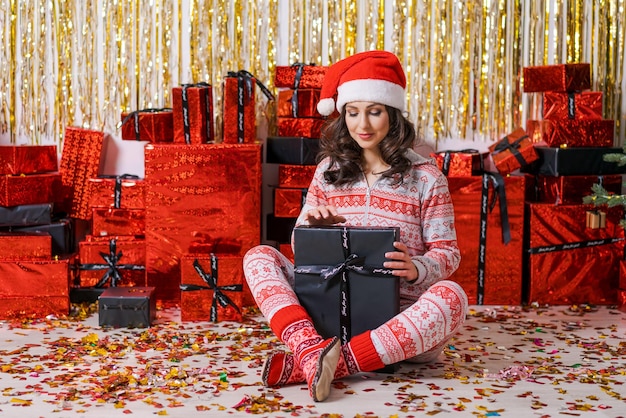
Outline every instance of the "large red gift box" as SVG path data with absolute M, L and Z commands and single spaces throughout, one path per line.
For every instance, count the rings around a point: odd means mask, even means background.
M 146 260 L 146 249 L 145 240 L 126 237 L 99 238 L 91 236 L 79 243 L 79 257 L 77 285 L 81 287 L 87 287 L 146 286 L 146 274 L 145 270 Z
M 533 143 L 526 133 L 525 129 L 518 128 L 494 144 L 489 147 L 492 159 L 497 169 L 500 174 L 508 174 L 537 160 L 539 157 L 534 148 Z
M 24 205 L 40 204 L 54 202 L 58 200 L 62 189 L 61 180 L 61 175 L 58 173 L 47 173 L 23 175 L 0 175 L 0 206 L 10 207 Z
M 307 193 L 307 189 L 302 189 L 284 188 L 281 187 L 274 189 L 274 216 L 278 217 L 297 218 L 302 208 Z
M 327 119 L 309 118 L 277 117 L 278 136 L 285 137 L 295 137 L 316 138 L 320 138 L 323 125 L 326 123 Z
M 595 184 L 600 184 L 609 192 L 617 195 L 621 194 L 623 180 L 621 175 L 607 175 L 603 176 L 585 175 L 552 176 L 540 175 L 530 176 L 529 181 L 534 181 L 534 186 L 535 196 L 529 196 L 531 201 L 556 204 L 583 204 L 583 197 L 592 195 L 592 186 Z
M 56 145 L 48 145 L 50 146 L 40 145 L 33 146 L 27 145 L 21 145 L 17 146 L 11 145 L 0 145 L 0 174 L 10 174 L 14 175 L 23 174 L 29 174 L 58 171 L 58 158 Z
M 313 117 L 320 118 L 324 117 L 317 111 L 317 104 L 319 101 L 320 93 L 320 89 L 286 89 L 278 92 L 277 117 Z
M 544 142 L 550 147 L 558 147 L 562 146 L 575 147 L 613 147 L 614 139 L 614 128 L 615 124 L 614 120 L 603 119 L 551 120 L 543 119 L 545 120 L 528 120 L 526 126 L 526 131 L 533 143 Z
M 124 174 L 115 176 L 104 176 L 89 179 L 89 206 L 94 207 L 122 208 L 129 209 L 136 209 L 145 208 L 145 187 L 142 179 L 135 175 Z
M 277 66 L 276 69 L 274 83 L 275 87 L 293 88 L 314 88 L 321 89 L 322 87 L 324 78 L 327 71 L 328 67 L 297 63 L 290 66 Z
M 8 319 L 33 317 L 42 318 L 48 315 L 68 315 L 70 306 L 69 295 L 69 280 L 70 274 L 69 259 L 55 259 L 51 260 L 11 261 L 0 261 L 0 319 Z
M 468 295 L 469 304 L 502 305 L 520 305 L 522 297 L 522 282 L 523 230 L 525 182 L 524 176 L 508 176 L 504 178 L 496 174 L 485 174 L 484 176 L 464 177 L 449 177 L 448 181 L 455 212 L 455 225 L 458 243 L 461 254 L 461 262 L 458 269 L 451 278 L 461 284 Z M 483 195 L 483 183 L 485 179 L 488 193 Z M 504 191 L 506 198 L 502 199 L 500 191 Z M 494 182 L 498 183 L 498 190 L 494 190 Z M 506 212 L 501 205 L 506 201 Z M 485 220 L 483 230 L 481 218 Z M 490 208 L 492 201 L 494 206 Z
M 52 239 L 51 235 L 47 233 L 31 232 L 0 232 L 0 260 L 19 260 L 50 259 L 52 256 Z
M 478 150 L 470 149 L 466 149 L 462 150 L 448 150 L 432 153 L 430 154 L 436 161 L 439 168 L 445 176 L 460 177 L 476 175 L 480 175 L 484 168 L 484 160 L 488 154 L 479 152 Z
M 602 119 L 603 99 L 603 92 L 584 91 L 582 92 L 571 92 L 567 93 L 553 92 L 547 92 L 543 94 L 543 118 L 553 120 L 576 119 Z
M 215 255 L 185 254 L 181 259 L 181 321 L 209 321 L 213 322 L 230 321 L 242 321 L 243 285 L 245 280 L 243 272 L 243 256 Z
M 591 67 L 589 63 L 572 63 L 568 64 L 561 64 L 523 67 L 523 91 L 527 93 L 534 92 L 565 92 L 587 90 L 591 88 Z
M 123 140 L 132 140 L 154 142 L 154 143 L 163 142 L 172 142 L 174 137 L 173 128 L 173 110 L 165 107 L 160 109 L 145 109 L 134 111 L 129 113 L 125 112 L 121 114 L 121 136 Z
M 145 149 L 147 274 L 149 286 L 156 287 L 157 300 L 168 302 L 180 300 L 180 258 L 194 248 L 202 247 L 204 252 L 223 252 L 243 256 L 248 249 L 260 244 L 261 230 L 261 144 L 249 144 L 162 145 L 149 143 Z M 244 304 L 252 302 L 251 296 L 244 286 Z
M 145 235 L 145 209 L 121 209 L 94 207 L 92 219 L 92 234 L 95 236 L 118 236 L 123 235 L 140 237 Z
M 278 171 L 278 186 L 288 188 L 308 188 L 314 176 L 316 166 L 310 165 L 301 165 L 279 164 Z
M 173 142 L 177 143 L 194 144 L 201 144 L 215 141 L 213 97 L 212 85 L 202 82 L 193 84 L 184 84 L 180 86 L 173 87 L 172 91 L 173 115 Z
M 623 258 L 623 230 L 618 223 L 623 216 L 623 210 L 617 207 L 606 209 L 606 228 L 586 228 L 586 213 L 596 208 L 590 205 L 564 205 L 556 206 L 552 204 L 529 203 L 526 230 L 528 237 L 528 280 L 525 298 L 528 303 L 535 302 L 542 304 L 564 305 L 585 303 L 608 305 L 617 303 L 620 262 Z

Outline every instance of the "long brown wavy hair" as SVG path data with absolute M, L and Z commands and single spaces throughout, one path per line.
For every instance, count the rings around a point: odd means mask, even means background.
M 336 186 L 353 183 L 362 177 L 363 167 L 363 150 L 350 135 L 345 120 L 346 111 L 344 106 L 340 116 L 327 122 L 322 129 L 320 141 L 320 151 L 317 157 L 318 163 L 328 156 L 330 159 L 329 169 L 324 173 L 324 177 L 327 182 Z M 404 115 L 400 110 L 389 106 L 385 106 L 389 116 L 389 131 L 386 137 L 379 144 L 382 160 L 391 167 L 382 173 L 382 177 L 393 178 L 393 184 L 402 183 L 404 175 L 408 172 L 412 164 L 405 154 L 405 150 L 413 148 L 416 135 L 414 126 Z

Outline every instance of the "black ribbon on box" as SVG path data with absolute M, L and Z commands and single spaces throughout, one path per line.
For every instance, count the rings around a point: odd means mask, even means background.
M 464 150 L 452 151 L 448 150 L 436 153 L 439 154 L 444 154 L 444 157 L 441 170 L 444 175 L 447 176 L 449 172 L 452 154 L 459 153 L 465 154 L 480 155 L 479 151 L 475 149 L 462 149 Z M 483 171 L 484 167 L 483 160 L 484 159 L 480 158 L 480 171 Z
M 99 264 L 78 264 L 78 270 L 87 270 L 91 271 L 98 270 L 106 270 L 99 282 L 93 287 L 98 288 L 103 288 L 106 283 L 110 281 L 110 287 L 116 287 L 119 281 L 122 279 L 120 270 L 130 270 L 134 271 L 145 270 L 145 266 L 130 264 L 118 264 L 123 255 L 122 251 L 117 252 L 117 240 L 112 238 L 109 242 L 109 253 L 100 252 L 101 257 L 104 259 L 105 263 Z
M 140 132 L 139 117 L 140 113 L 156 113 L 160 112 L 171 111 L 171 108 L 146 108 L 148 109 L 137 110 L 129 113 L 118 126 L 118 129 L 129 121 L 129 120 L 133 119 L 133 125 L 135 134 L 135 138 L 137 141 L 141 140 L 140 136 Z
M 188 88 L 197 88 L 208 87 L 203 90 L 205 98 L 206 137 L 206 142 L 208 143 L 215 140 L 214 136 L 212 119 L 213 117 L 213 104 L 211 95 L 212 93 L 211 84 L 204 82 L 200 82 L 198 83 L 182 84 L 182 99 L 183 123 L 185 143 L 190 144 L 191 142 L 190 128 L 189 105 L 187 93 Z
M 530 248 L 526 251 L 530 254 L 539 254 L 546 253 L 584 248 L 594 247 L 604 245 L 613 244 L 624 240 L 624 238 L 607 238 L 603 239 L 593 240 L 587 241 L 583 241 L 571 243 L 567 243 L 556 245 L 542 246 L 538 247 Z M 625 249 L 626 252 L 626 246 Z
M 507 245 L 511 239 L 510 225 L 509 222 L 504 179 L 500 174 L 496 173 L 484 172 L 482 178 L 481 205 L 480 216 L 479 237 L 477 299 L 477 304 L 482 305 L 484 299 L 485 285 L 486 250 L 487 236 L 487 221 L 488 215 L 493 209 L 497 200 L 499 201 L 502 235 L 502 242 Z M 489 199 L 489 185 L 492 184 L 494 189 L 491 201 Z
M 297 67 L 297 68 L 294 80 L 293 93 L 291 100 L 292 106 L 292 116 L 297 119 L 298 115 L 298 91 L 301 78 L 306 64 L 296 63 L 291 65 Z
M 217 312 L 218 304 L 224 308 L 230 305 L 239 313 L 241 313 L 241 311 L 237 305 L 223 291 L 243 291 L 243 285 L 237 284 L 218 286 L 218 259 L 215 254 L 211 254 L 211 275 L 205 272 L 196 258 L 193 263 L 194 268 L 198 274 L 207 285 L 205 286 L 190 284 L 180 284 L 180 290 L 184 291 L 212 290 L 213 294 L 210 317 L 210 320 L 214 322 L 218 322 L 218 314 Z
M 252 97 L 255 82 L 269 101 L 270 100 L 274 100 L 274 96 L 266 86 L 262 83 L 251 73 L 245 70 L 240 70 L 237 72 L 229 71 L 226 77 L 236 77 L 238 81 L 238 93 L 237 104 L 238 102 L 237 131 L 238 143 L 244 143 L 244 110 L 246 94 L 248 98 Z
M 121 175 L 101 175 L 100 178 L 115 179 L 114 192 L 114 208 L 118 210 L 121 206 L 122 190 L 122 184 L 123 180 L 137 180 L 141 178 L 137 175 L 127 174 L 123 174 Z
M 505 136 L 502 140 L 497 143 L 492 153 L 494 155 L 504 151 L 509 150 L 514 156 L 518 161 L 523 168 L 527 163 L 523 156 L 519 151 L 519 149 L 521 146 L 521 142 L 529 136 L 524 135 L 512 142 L 509 142 L 509 137 Z
M 571 120 L 575 119 L 576 110 L 575 101 L 575 96 L 576 92 L 568 92 L 568 118 Z

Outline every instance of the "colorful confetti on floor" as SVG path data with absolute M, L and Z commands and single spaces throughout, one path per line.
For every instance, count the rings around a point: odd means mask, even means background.
M 594 306 L 517 307 L 473 306 L 463 329 L 435 362 L 424 365 L 404 363 L 395 374 L 364 373 L 335 382 L 330 398 L 324 403 L 313 403 L 304 384 L 268 390 L 260 384 L 260 372 L 267 352 L 285 348 L 272 334 L 266 323 L 257 312 L 250 311 L 243 323 L 181 323 L 176 309 L 159 311 L 156 323 L 150 329 L 103 329 L 98 326 L 98 315 L 92 307 L 74 306 L 70 317 L 0 322 L 0 417 L 119 417 L 124 416 L 217 417 L 221 416 L 324 417 L 399 417 L 447 415 L 474 417 L 552 417 L 571 416 L 626 417 L 626 314 L 613 307 Z

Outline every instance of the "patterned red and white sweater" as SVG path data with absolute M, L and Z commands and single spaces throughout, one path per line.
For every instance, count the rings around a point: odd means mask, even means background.
M 460 262 L 460 252 L 457 245 L 453 207 L 446 178 L 432 160 L 423 157 L 412 151 L 407 151 L 407 155 L 413 163 L 411 171 L 405 176 L 402 184 L 392 185 L 390 179 L 381 178 L 369 188 L 365 177 L 353 184 L 336 187 L 325 182 L 323 176 L 329 164 L 328 158 L 318 165 L 308 191 L 305 204 L 296 222 L 296 226 L 306 224 L 305 215 L 309 209 L 322 205 L 334 205 L 340 214 L 346 218 L 346 222 L 340 225 L 359 226 L 400 227 L 401 241 L 406 244 L 418 271 L 418 278 L 413 284 L 401 279 L 401 306 L 405 307 L 415 302 L 424 291 L 437 281 L 449 278 L 458 267 Z

